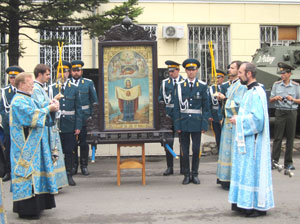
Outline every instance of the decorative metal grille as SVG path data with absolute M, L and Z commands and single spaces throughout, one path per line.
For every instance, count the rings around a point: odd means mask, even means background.
M 0 87 L 4 87 L 7 83 L 6 82 L 5 74 L 6 62 L 6 52 L 1 52 L 0 55 L 0 76 L 1 78 L 0 83 Z M 1 33 L 0 34 L 0 38 L 1 48 L 5 46 L 5 34 Z
M 276 26 L 261 26 L 260 29 L 260 36 L 261 48 L 263 44 L 268 44 L 266 45 L 272 46 L 273 44 L 278 42 L 278 27 Z
M 211 58 L 208 45 L 208 42 L 211 41 L 213 42 L 215 63 L 217 69 L 226 70 L 229 63 L 229 58 L 230 48 L 229 50 L 230 43 L 229 30 L 229 26 L 205 26 L 191 25 L 188 27 L 189 33 L 189 57 L 194 58 L 200 61 L 201 67 L 200 66 L 198 77 L 205 82 L 209 83 L 211 74 Z
M 63 39 L 64 39 L 63 56 L 62 54 L 63 60 L 69 61 L 76 60 L 81 60 L 82 54 L 82 33 L 80 27 L 76 26 L 64 26 L 59 28 L 55 31 L 51 31 L 41 30 L 40 33 L 40 40 Z M 53 64 L 59 59 L 59 55 L 58 46 L 50 46 L 40 45 L 40 63 L 46 64 L 52 68 Z
M 261 26 L 260 29 L 260 41 L 261 47 L 266 44 L 266 45 L 271 46 L 281 46 L 279 45 L 289 46 L 290 44 L 291 43 L 296 41 L 294 40 L 278 40 L 279 31 L 278 26 Z
M 139 25 L 143 27 L 145 31 L 150 31 L 150 36 L 152 39 L 153 36 L 157 37 L 157 25 Z

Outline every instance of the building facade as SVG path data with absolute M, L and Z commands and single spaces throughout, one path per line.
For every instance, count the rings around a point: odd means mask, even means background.
M 157 0 L 140 0 L 139 4 L 145 11 L 136 19 L 138 23 L 157 37 L 158 47 L 158 68 L 165 68 L 164 60 L 172 60 L 180 62 L 189 57 L 196 58 L 201 62 L 201 68 L 198 75 L 204 80 L 209 80 L 210 68 L 210 56 L 208 46 L 208 41 L 212 40 L 214 47 L 214 54 L 217 68 L 224 69 L 233 60 L 251 61 L 251 57 L 262 44 L 275 45 L 286 45 L 292 42 L 299 41 L 300 35 L 300 2 L 293 0 L 280 0 L 276 1 L 266 0 L 259 1 L 251 0 L 246 1 L 236 0 L 227 1 L 223 0 L 212 1 L 206 0 L 167 0 L 163 1 Z M 37 33 L 32 30 L 21 30 L 37 40 L 50 38 L 54 36 L 67 35 L 70 45 L 64 47 L 63 56 L 65 60 L 80 59 L 84 61 L 86 69 L 98 69 L 98 52 L 96 39 L 90 39 L 88 35 L 73 27 L 59 27 L 55 32 L 47 32 L 41 31 Z M 27 71 L 31 72 L 37 63 L 45 63 L 51 66 L 58 58 L 58 48 L 41 46 L 22 36 L 21 43 L 25 48 L 25 52 L 19 61 L 19 65 Z M 8 63 L 6 55 L 0 54 L 1 86 L 5 84 L 4 70 Z M 109 4 L 102 4 L 96 13 L 101 13 L 122 2 L 121 0 L 111 0 Z M 5 43 L 8 37 L 1 33 L 1 43 Z M 69 31 L 61 32 L 62 28 Z

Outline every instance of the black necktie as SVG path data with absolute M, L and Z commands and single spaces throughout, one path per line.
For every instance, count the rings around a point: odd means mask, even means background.
M 192 91 L 193 87 L 193 82 L 190 82 L 190 91 Z
M 62 84 L 61 89 L 62 94 L 63 93 L 65 88 L 64 84 Z

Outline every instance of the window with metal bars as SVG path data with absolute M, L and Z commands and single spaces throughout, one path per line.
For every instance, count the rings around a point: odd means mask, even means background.
M 210 40 L 213 44 L 214 57 L 215 59 L 216 69 L 226 70 L 227 66 L 230 62 L 229 58 L 230 50 L 230 39 L 229 26 L 208 26 L 192 25 L 188 25 L 189 37 L 189 58 L 194 58 L 200 61 L 201 67 L 200 66 L 198 77 L 205 82 L 209 83 L 211 79 L 211 58 L 208 43 Z
M 290 44 L 299 40 L 298 33 L 299 27 L 293 26 L 261 26 L 260 29 L 260 42 L 261 48 L 263 45 L 272 46 L 281 46 L 279 45 L 289 46 Z
M 77 60 L 81 60 L 82 56 L 82 32 L 79 26 L 64 26 L 59 28 L 55 31 L 40 30 L 40 40 L 63 39 L 64 41 L 63 53 L 62 58 L 67 61 Z M 58 46 L 40 45 L 40 63 L 45 64 L 52 68 L 53 64 L 59 60 L 59 53 Z

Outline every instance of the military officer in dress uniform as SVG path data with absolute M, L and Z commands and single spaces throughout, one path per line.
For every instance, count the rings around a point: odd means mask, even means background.
M 224 95 L 226 95 L 227 90 L 230 86 L 231 84 L 231 80 L 232 76 L 230 76 L 230 70 L 229 72 L 230 66 L 230 65 L 227 66 L 227 70 L 226 74 L 228 75 L 228 79 L 230 80 L 227 81 L 222 83 L 221 88 L 221 93 Z
M 10 152 L 10 137 L 9 118 L 9 114 L 10 106 L 12 99 L 15 94 L 16 90 L 15 85 L 15 79 L 18 74 L 25 71 L 20 67 L 18 66 L 11 66 L 6 69 L 6 70 L 9 80 L 9 84 L 2 89 L 0 107 L 0 113 L 2 117 L 2 125 L 4 132 L 4 136 L 5 158 L 5 174 L 3 178 L 3 181 L 7 181 L 11 179 L 11 173 Z
M 185 79 L 183 77 L 179 75 L 180 68 L 180 64 L 176 62 L 169 60 L 168 59 L 165 63 L 168 67 L 169 78 L 163 80 L 161 86 L 158 100 L 164 102 L 165 104 L 166 110 L 166 114 L 171 117 L 174 121 L 173 115 L 174 105 L 174 101 L 177 89 L 177 84 Z M 166 149 L 165 148 L 166 154 L 167 168 L 163 175 L 166 176 L 170 175 L 174 173 L 173 168 L 173 157 L 170 152 Z M 172 139 L 168 139 L 166 143 L 173 149 L 175 133 L 174 128 L 173 126 L 173 137 Z M 182 167 L 182 157 L 180 152 L 180 173 L 183 174 Z
M 206 83 L 196 78 L 196 75 L 200 66 L 199 60 L 194 59 L 186 59 L 183 63 L 188 78 L 178 84 L 177 95 L 177 99 L 175 100 L 174 111 L 174 126 L 176 131 L 181 134 L 181 142 L 183 154 L 183 163 L 184 179 L 182 183 L 185 185 L 190 183 L 190 181 L 196 184 L 200 184 L 200 181 L 198 177 L 198 169 L 199 165 L 201 133 L 207 132 L 208 126 L 209 106 L 208 97 L 208 91 Z M 189 154 L 190 138 L 192 138 L 192 152 L 193 150 L 191 176 L 190 175 Z
M 216 74 L 217 81 L 216 85 L 209 86 L 209 94 L 210 110 L 209 121 L 211 121 L 216 141 L 218 152 L 219 150 L 220 145 L 221 129 L 221 123 L 223 118 L 222 109 L 222 101 L 217 99 L 217 94 L 218 92 L 222 92 L 222 84 L 224 80 L 226 73 L 221 70 L 216 69 Z
M 73 150 L 77 144 L 76 140 L 76 136 L 78 136 L 82 127 L 82 111 L 80 98 L 78 89 L 75 84 L 72 83 L 70 79 L 68 79 L 71 67 L 71 63 L 63 60 L 63 75 L 59 72 L 58 82 L 51 85 L 54 97 L 59 93 L 59 88 L 61 88 L 61 93 L 62 95 L 59 100 L 60 104 L 60 110 L 61 112 L 59 120 L 60 136 L 63 152 L 65 156 L 65 165 L 67 173 L 68 181 L 70 186 L 75 186 L 76 184 L 72 177 L 73 157 Z M 56 62 L 54 66 L 57 70 L 58 62 Z
M 279 61 L 278 66 L 278 72 L 281 76 L 281 80 L 274 83 L 272 89 L 270 97 L 270 103 L 275 102 L 275 122 L 274 137 L 272 153 L 273 167 L 274 169 L 274 163 L 278 163 L 280 157 L 282 140 L 284 136 L 284 132 L 286 135 L 286 149 L 285 153 L 284 162 L 285 169 L 289 169 L 294 170 L 293 162 L 292 158 L 293 148 L 296 126 L 298 104 L 300 103 L 300 97 L 299 84 L 291 80 L 290 78 L 294 69 L 295 68 L 290 65 Z
M 71 62 L 72 67 L 71 70 L 72 77 L 71 79 L 73 84 L 77 86 L 78 88 L 82 105 L 82 128 L 80 133 L 78 137 L 80 148 L 80 163 L 81 171 L 83 175 L 89 175 L 88 168 L 87 169 L 88 164 L 89 146 L 86 142 L 86 137 L 87 133 L 86 126 L 86 119 L 92 115 L 92 107 L 93 103 L 97 103 L 98 101 L 97 94 L 92 80 L 82 77 L 83 71 L 84 62 L 79 60 L 75 60 Z M 73 174 L 77 174 L 78 164 L 78 149 L 77 144 L 73 150 L 74 156 Z

